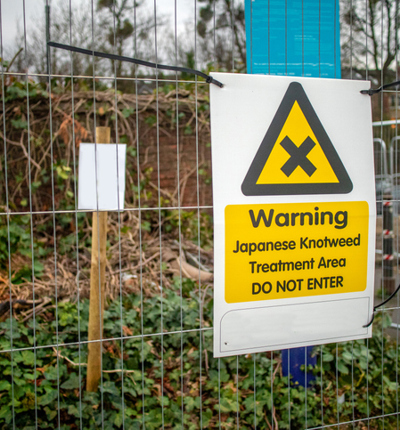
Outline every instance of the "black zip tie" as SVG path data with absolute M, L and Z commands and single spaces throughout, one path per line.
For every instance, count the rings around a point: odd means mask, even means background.
M 48 41 L 48 46 L 65 50 L 79 53 L 92 56 L 114 60 L 132 63 L 140 65 L 157 69 L 181 72 L 192 74 L 196 75 L 205 79 L 208 84 L 212 84 L 216 85 L 221 88 L 223 87 L 223 84 L 212 77 L 200 71 L 184 67 L 159 64 L 133 58 L 91 50 L 81 48 L 69 45 L 61 44 L 56 42 Z
M 362 326 L 365 328 L 369 327 L 372 323 L 374 320 L 375 315 L 375 311 L 380 307 L 387 303 L 388 302 L 399 292 L 400 288 L 400 283 L 399 285 L 393 293 L 385 300 L 381 303 L 375 306 L 374 306 L 372 318 L 370 322 L 366 325 Z
M 383 85 L 380 87 L 376 89 L 361 90 L 360 93 L 362 94 L 366 94 L 371 96 L 380 92 L 390 87 L 400 85 L 400 81 L 397 81 Z
M 369 323 L 365 325 L 363 325 L 363 328 L 367 328 L 372 325 L 373 322 L 375 317 L 375 312 L 373 312 L 372 317 Z

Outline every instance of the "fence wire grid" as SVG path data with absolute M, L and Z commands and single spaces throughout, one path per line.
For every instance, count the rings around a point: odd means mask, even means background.
M 0 2 L 1 86 L 0 251 L 0 423 L 1 429 L 142 429 L 213 428 L 226 429 L 399 429 L 399 296 L 378 310 L 371 339 L 314 347 L 311 356 L 304 351 L 305 387 L 292 380 L 285 370 L 291 362 L 283 363 L 281 351 L 214 359 L 212 354 L 213 262 L 212 191 L 208 84 L 194 76 L 167 72 L 48 48 L 48 40 L 89 49 L 207 71 L 246 72 L 246 51 L 244 5 L 240 0 L 149 0 L 13 1 Z M 97 127 L 109 127 L 112 142 L 127 144 L 125 210 L 108 213 L 105 273 L 103 338 L 89 341 L 89 301 L 93 219 L 100 220 L 100 212 L 78 210 L 78 158 L 80 143 L 96 142 Z M 399 79 L 399 0 L 342 0 L 340 6 L 340 45 L 343 79 L 371 79 L 373 87 Z M 376 304 L 387 298 L 398 281 L 399 215 L 398 91 L 390 90 L 373 97 L 377 205 Z M 393 213 L 393 259 L 390 283 L 384 275 L 383 214 L 386 202 Z M 88 344 L 101 344 L 101 367 L 97 390 L 87 390 Z M 335 9 L 338 0 L 298 0 L 303 9 L 329 2 Z

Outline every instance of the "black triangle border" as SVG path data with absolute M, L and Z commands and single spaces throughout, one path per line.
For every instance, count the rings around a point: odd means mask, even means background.
M 241 187 L 243 194 L 247 196 L 280 195 L 319 194 L 343 194 L 351 192 L 353 188 L 352 182 L 328 135 L 322 125 L 303 88 L 301 84 L 297 82 L 292 82 L 289 86 L 252 162 Z M 256 183 L 270 155 L 285 122 L 295 101 L 297 101 L 317 139 L 327 159 L 335 173 L 339 181 L 338 183 L 269 184 L 258 184 Z

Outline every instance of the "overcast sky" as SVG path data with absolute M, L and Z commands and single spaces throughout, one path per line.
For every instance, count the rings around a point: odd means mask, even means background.
M 13 42 L 16 36 L 17 24 L 19 22 L 20 28 L 23 28 L 23 0 L 2 0 L 1 4 L 3 43 L 6 46 L 10 46 Z M 42 1 L 37 1 L 27 0 L 25 5 L 26 13 L 26 17 L 30 17 L 34 15 L 37 11 L 38 7 L 42 6 Z
M 3 34 L 3 44 L 5 48 L 12 48 L 17 32 L 18 26 L 22 31 L 24 16 L 24 0 L 0 0 L 1 7 Z M 30 26 L 34 25 L 39 20 L 44 20 L 44 8 L 46 4 L 46 0 L 25 0 L 25 15 L 28 32 Z M 186 22 L 194 20 L 194 4 L 195 0 L 177 0 L 178 18 L 178 28 L 183 29 Z M 157 0 L 157 14 L 163 14 L 170 18 L 172 24 L 174 21 L 174 16 L 175 0 Z M 145 6 L 152 11 L 154 7 L 154 0 L 144 0 Z M 71 0 L 73 4 L 77 4 L 90 3 L 97 0 Z M 48 0 L 48 4 L 52 5 L 58 1 L 62 1 L 66 2 L 69 0 Z

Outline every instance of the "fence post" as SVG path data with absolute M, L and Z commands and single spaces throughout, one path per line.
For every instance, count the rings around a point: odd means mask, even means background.
M 87 389 L 87 391 L 97 391 L 102 369 L 102 351 L 103 323 L 105 288 L 106 247 L 107 235 L 107 211 L 98 212 L 93 212 L 92 235 L 91 266 L 90 289 L 89 319 L 88 336 L 89 341 L 97 340 L 97 342 L 89 342 L 88 347 Z M 96 143 L 110 143 L 110 127 L 96 127 Z
M 255 2 L 251 0 L 245 0 L 246 32 L 247 74 L 259 73 L 277 75 L 322 77 L 327 78 L 341 78 L 339 15 L 339 2 L 330 3 L 317 0 L 311 0 L 305 8 L 301 2 L 292 1 L 290 5 L 291 16 L 288 20 L 288 3 L 278 0 L 262 0 Z M 304 386 L 309 384 L 311 380 L 315 378 L 312 374 L 301 370 L 302 365 L 316 365 L 316 356 L 312 357 L 312 347 L 300 347 L 282 351 L 282 367 L 284 376 L 292 376 L 294 381 Z M 298 48 L 298 39 L 303 38 L 302 48 Z M 291 18 L 299 13 L 302 18 L 298 20 Z M 286 19 L 275 19 L 279 14 Z M 308 22 L 308 26 L 304 27 L 303 22 Z M 318 10 L 318 19 L 315 19 L 316 12 Z M 318 40 L 317 44 L 309 41 Z M 307 43 L 308 49 L 304 48 Z

